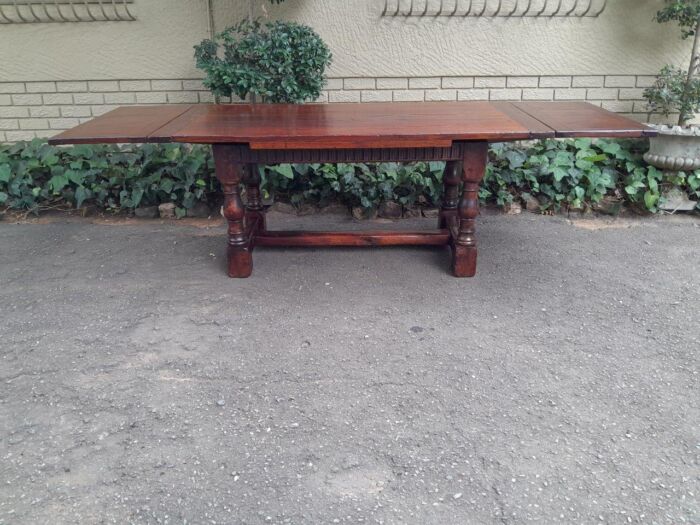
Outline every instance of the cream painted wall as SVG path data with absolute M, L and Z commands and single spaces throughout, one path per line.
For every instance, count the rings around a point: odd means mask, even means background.
M 206 0 L 136 0 L 131 10 L 138 19 L 134 22 L 106 22 L 43 24 L 17 24 L 0 26 L 0 81 L 104 79 L 178 78 L 191 78 L 199 76 L 193 62 L 193 45 L 207 36 Z M 231 16 L 243 16 L 247 9 L 230 7 Z M 235 4 L 228 0 L 220 0 L 228 4 Z
M 681 41 L 675 28 L 658 24 L 652 21 L 654 14 L 662 4 L 662 0 L 608 0 L 608 9 L 598 18 L 572 19 L 531 18 L 527 19 L 479 18 L 455 19 L 383 18 L 379 16 L 384 5 L 384 0 L 287 0 L 286 4 L 273 12 L 283 18 L 295 19 L 314 26 L 326 40 L 337 57 L 332 73 L 342 76 L 523 75 L 566 75 L 654 73 L 666 62 L 680 61 L 684 63 L 689 52 L 689 44 Z
M 380 18 L 384 0 L 287 0 L 286 5 L 266 8 L 276 16 L 311 24 L 328 43 L 335 55 L 330 77 L 404 77 L 480 75 L 562 75 L 653 74 L 666 62 L 685 63 L 690 44 L 680 41 L 675 27 L 655 24 L 651 19 L 662 0 L 608 0 L 608 8 L 599 19 L 402 19 Z M 0 25 L 0 82 L 49 80 L 195 78 L 199 75 L 193 64 L 192 46 L 207 35 L 205 0 L 136 0 L 132 10 L 138 18 L 136 22 Z M 216 0 L 216 21 L 219 28 L 244 16 L 247 11 L 245 0 Z

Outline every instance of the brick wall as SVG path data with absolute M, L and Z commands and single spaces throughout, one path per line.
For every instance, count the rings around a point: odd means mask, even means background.
M 655 77 L 643 75 L 602 75 L 598 76 L 541 76 L 378 78 L 330 78 L 319 102 L 358 102 L 468 100 L 585 100 L 609 110 L 624 114 L 642 121 L 646 120 L 646 104 L 642 98 L 643 89 L 653 83 Z M 52 81 L 40 82 L 0 82 L 0 142 L 12 142 L 40 137 L 49 137 L 117 107 L 121 105 L 179 103 L 205 103 L 214 101 L 198 79 L 179 80 Z

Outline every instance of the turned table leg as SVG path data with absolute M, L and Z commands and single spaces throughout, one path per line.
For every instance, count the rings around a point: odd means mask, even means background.
M 458 205 L 457 213 L 458 221 L 456 230 L 453 234 L 452 245 L 452 264 L 453 272 L 456 277 L 472 277 L 476 274 L 477 260 L 477 245 L 475 228 L 476 220 L 479 214 L 478 192 L 480 183 L 484 176 L 488 157 L 488 143 L 484 142 L 467 143 L 462 166 L 462 178 L 463 186 L 461 199 Z
M 240 193 L 240 185 L 243 172 L 243 165 L 232 161 L 230 145 L 214 145 L 213 149 L 216 169 L 216 174 L 222 185 L 224 196 L 224 215 L 228 223 L 228 276 L 242 278 L 249 277 L 252 272 L 252 256 L 251 237 L 245 226 L 245 212 Z
M 443 177 L 444 189 L 444 193 L 442 205 L 440 211 L 438 227 L 441 229 L 448 228 L 452 221 L 452 219 L 456 217 L 459 199 L 459 186 L 461 182 L 460 165 L 458 161 L 447 161 L 445 171 Z
M 265 214 L 262 202 L 261 189 L 260 191 L 261 177 L 257 164 L 246 164 L 246 177 L 245 179 L 247 200 L 245 213 L 246 217 L 246 224 L 255 225 L 254 229 L 255 233 L 267 231 Z

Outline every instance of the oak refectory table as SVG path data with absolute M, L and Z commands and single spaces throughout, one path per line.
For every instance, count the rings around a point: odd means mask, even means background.
M 587 103 L 575 102 L 473 102 L 271 105 L 178 105 L 121 107 L 50 139 L 51 144 L 178 142 L 213 145 L 216 173 L 224 192 L 224 215 L 228 222 L 228 272 L 231 277 L 248 277 L 252 271 L 252 253 L 254 246 L 338 246 L 447 245 L 451 246 L 453 274 L 458 277 L 470 277 L 476 274 L 477 250 L 475 224 L 478 214 L 478 189 L 488 163 L 488 143 L 547 138 L 584 137 L 609 137 L 632 138 L 653 135 L 653 130 L 642 124 Z M 408 162 L 413 161 L 446 161 L 444 197 L 437 230 L 412 232 L 373 231 L 355 232 L 292 232 L 267 230 L 261 197 L 258 164 L 365 162 Z M 247 198 L 244 206 L 241 197 L 241 183 L 246 186 Z

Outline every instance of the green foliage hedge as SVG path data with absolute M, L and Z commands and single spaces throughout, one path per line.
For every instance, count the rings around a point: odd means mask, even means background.
M 172 144 L 158 145 L 53 147 L 39 140 L 0 146 L 0 207 L 37 213 L 44 209 L 56 207 L 81 208 L 89 203 L 107 211 L 118 211 L 170 202 L 175 203 L 177 215 L 182 217 L 198 200 L 214 206 L 220 202 L 220 188 L 213 174 L 213 161 L 209 147 Z M 666 175 L 643 162 L 641 155 L 647 146 L 643 141 L 580 140 L 551 140 L 528 143 L 494 144 L 491 150 L 491 162 L 480 192 L 481 201 L 505 205 L 521 198 L 537 198 L 543 211 L 565 208 L 583 209 L 594 206 L 605 197 L 613 197 L 652 212 L 657 211 L 662 191 L 673 186 L 680 188 L 694 198 L 700 198 L 700 172 Z M 438 205 L 441 199 L 443 163 L 395 164 L 303 164 L 262 167 L 264 193 L 299 206 L 306 204 L 322 206 L 335 201 L 372 210 L 384 201 L 396 201 L 406 207 Z
M 277 21 L 265 23 L 244 20 L 237 25 L 229 28 L 218 34 L 213 40 L 207 39 L 195 47 L 196 66 L 206 73 L 204 83 L 215 95 L 229 97 L 235 94 L 243 100 L 250 94 L 260 96 L 264 101 L 279 103 L 299 103 L 318 98 L 325 82 L 324 72 L 333 58 L 324 41 L 309 27 L 292 22 Z
M 81 145 L 63 148 L 53 147 L 42 141 L 36 140 L 29 143 L 23 142 L 12 145 L 0 145 L 0 206 L 4 205 L 12 209 L 24 209 L 37 212 L 44 208 L 66 205 L 80 209 L 85 203 L 92 203 L 103 209 L 116 211 L 169 202 L 177 203 L 179 216 L 184 216 L 185 209 L 192 207 L 198 200 L 207 201 L 220 190 L 211 174 L 214 168 L 210 148 L 146 144 L 133 147 L 121 147 L 110 145 Z

